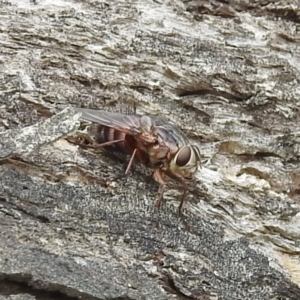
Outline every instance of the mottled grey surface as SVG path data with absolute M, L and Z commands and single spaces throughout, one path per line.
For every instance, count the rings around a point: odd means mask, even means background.
M 60 138 L 75 132 L 75 131 L 79 124 L 79 120 L 80 114 L 75 114 L 75 111 L 71 109 L 67 109 L 49 119 L 48 119 L 41 123 L 30 126 L 13 130 L 7 130 L 0 133 L 0 160 L 16 155 L 20 156 L 31 152 L 35 150 L 36 151 L 39 146 L 43 146 L 47 144 L 55 141 Z M 51 134 L 50 136 L 48 133 L 49 131 Z
M 228 5 L 223 1 L 95 1 L 10 0 L 0 3 L 0 299 L 168 299 L 277 300 L 300 299 L 300 264 L 298 256 L 300 249 L 300 178 L 299 83 L 300 79 L 299 20 L 296 1 L 271 3 L 231 1 Z M 106 186 L 102 181 L 123 172 L 126 167 L 126 160 L 107 151 L 82 150 L 69 140 L 86 132 L 78 131 L 78 116 L 70 107 L 77 106 L 124 112 L 133 110 L 133 104 L 139 113 L 161 115 L 177 123 L 192 141 L 200 145 L 203 156 L 203 168 L 197 173 L 196 186 L 189 195 L 184 207 L 184 218 L 180 219 L 177 214 L 179 191 L 169 187 L 161 211 L 154 208 L 158 186 L 143 167 L 136 166 L 129 177 Z

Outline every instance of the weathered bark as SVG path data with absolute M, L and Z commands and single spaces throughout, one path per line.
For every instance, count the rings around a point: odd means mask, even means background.
M 267 3 L 258 1 L 250 5 L 243 1 L 218 2 L 195 1 L 185 4 L 179 1 L 107 1 L 13 1 L 1 2 L 0 11 L 0 225 L 0 299 L 143 299 L 300 299 L 300 265 L 299 260 L 300 242 L 300 184 L 299 69 L 300 63 L 298 1 Z M 177 123 L 193 141 L 201 146 L 204 167 L 197 173 L 197 185 L 184 205 L 184 219 L 177 218 L 178 190 L 170 186 L 161 210 L 154 209 L 158 186 L 143 167 L 137 166 L 129 177 L 106 187 L 90 178 L 110 178 L 121 172 L 127 165 L 107 151 L 83 150 L 68 142 L 66 137 L 78 134 L 78 115 L 69 107 L 78 106 L 126 112 L 134 103 L 138 113 L 161 115 Z

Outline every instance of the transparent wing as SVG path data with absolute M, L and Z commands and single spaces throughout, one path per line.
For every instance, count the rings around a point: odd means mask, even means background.
M 130 115 L 91 109 L 75 108 L 76 111 L 82 113 L 80 119 L 91 122 L 97 123 L 104 126 L 111 127 L 135 136 L 135 138 L 145 142 L 151 143 L 158 142 L 161 147 L 166 147 L 173 151 L 174 151 L 188 143 L 188 139 L 183 132 L 173 124 L 164 119 L 158 117 L 152 116 Z
M 75 108 L 76 111 L 82 113 L 80 119 L 86 121 L 97 123 L 101 125 L 114 128 L 118 130 L 126 132 L 126 133 L 134 135 L 135 134 L 142 133 L 140 118 L 140 116 L 136 115 L 124 115 L 119 113 L 109 112 L 98 110 L 79 108 Z

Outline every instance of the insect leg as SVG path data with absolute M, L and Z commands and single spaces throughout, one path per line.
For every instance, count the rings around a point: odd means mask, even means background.
M 137 149 L 134 150 L 129 162 L 125 172 L 124 175 L 125 176 L 127 176 L 132 166 L 135 155 L 136 155 Z
M 132 154 L 130 160 L 126 169 L 125 173 L 113 179 L 115 180 L 125 177 L 128 175 L 131 168 L 133 164 L 134 159 L 135 155 L 136 157 L 137 149 L 135 149 Z
M 116 140 L 105 142 L 100 144 L 90 145 L 80 145 L 87 148 L 99 149 L 107 146 L 108 146 L 121 142 L 125 141 L 123 140 L 125 139 L 118 139 L 120 140 Z
M 162 171 L 159 169 L 158 169 L 153 172 L 154 179 L 155 178 L 160 184 L 160 194 L 158 200 L 157 200 L 155 205 L 158 209 L 160 207 L 163 197 L 164 191 L 165 193 L 166 184 L 162 176 Z
M 184 201 L 188 187 L 185 181 L 181 178 L 170 172 L 166 171 L 166 175 L 172 179 L 180 183 L 183 187 L 184 191 L 180 199 L 180 203 L 178 208 L 178 212 L 181 216 L 182 212 L 181 212 Z
M 96 149 L 98 149 L 115 144 L 120 142 L 124 142 L 125 140 L 126 139 L 121 139 L 105 142 L 100 144 L 90 145 L 86 145 L 79 142 L 75 142 L 71 140 L 67 139 L 70 143 L 77 145 L 78 145 L 83 148 Z

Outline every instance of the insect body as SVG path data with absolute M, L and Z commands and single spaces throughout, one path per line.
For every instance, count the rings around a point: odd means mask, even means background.
M 184 179 L 192 179 L 195 172 L 200 164 L 200 149 L 195 145 L 191 145 L 187 137 L 175 126 L 163 119 L 154 116 L 138 115 L 126 115 L 122 114 L 89 109 L 77 108 L 76 110 L 81 113 L 81 120 L 89 121 L 99 124 L 99 130 L 95 140 L 99 143 L 94 148 L 100 148 L 113 145 L 117 149 L 131 155 L 129 163 L 125 172 L 124 177 L 128 174 L 135 158 L 145 165 L 153 169 L 153 176 L 160 184 L 160 194 L 155 206 L 160 206 L 166 186 L 163 176 L 164 174 L 181 184 L 184 190 L 179 207 L 179 213 L 181 210 L 187 189 L 187 185 Z

